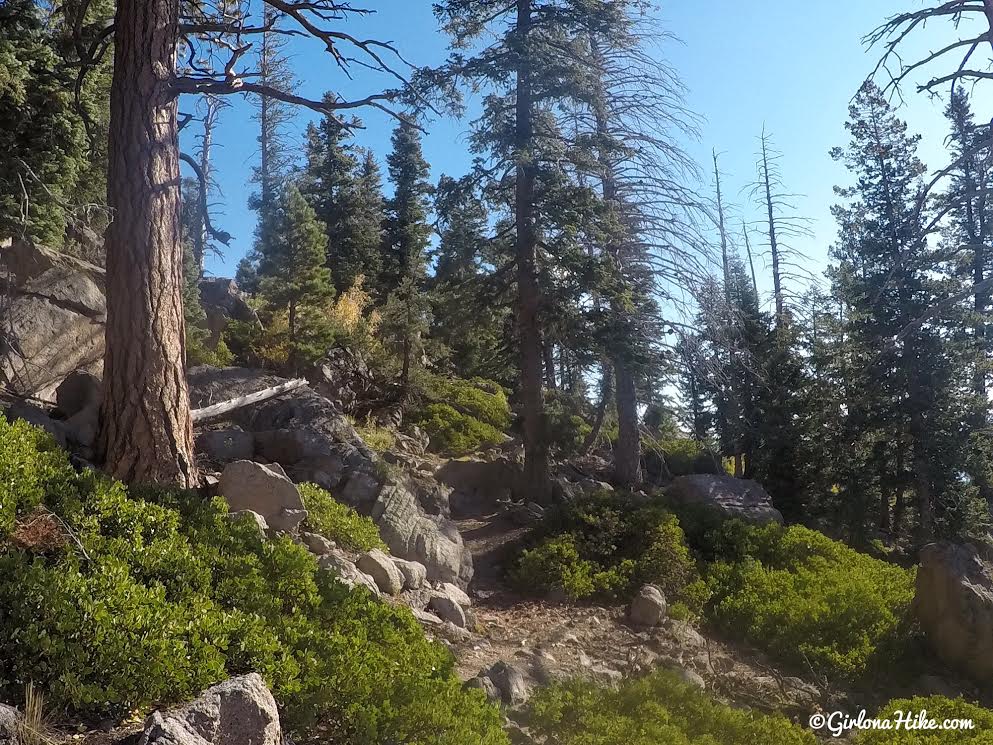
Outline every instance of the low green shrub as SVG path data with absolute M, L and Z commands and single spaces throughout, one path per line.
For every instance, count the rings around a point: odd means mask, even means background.
M 319 721 L 327 743 L 506 744 L 499 714 L 480 693 L 462 690 L 450 652 L 428 641 L 409 611 L 381 603 L 364 590 L 349 590 L 328 572 L 318 570 L 314 557 L 290 540 L 262 541 L 248 518 L 231 520 L 222 499 L 204 502 L 194 494 L 165 490 L 131 489 L 92 472 L 77 474 L 48 437 L 22 423 L 11 425 L 0 419 L 0 485 L 3 489 L 0 548 L 0 699 L 16 701 L 29 681 L 44 691 L 52 708 L 70 708 L 84 715 L 119 714 L 180 701 L 229 676 L 255 670 L 264 676 L 280 702 L 288 730 L 299 733 Z M 15 539 L 26 515 L 42 505 L 67 526 L 64 542 L 36 546 Z
M 734 709 L 716 702 L 697 689 L 682 682 L 671 672 L 659 671 L 640 679 L 626 682 L 615 690 L 578 682 L 557 685 L 540 690 L 531 703 L 529 713 L 532 733 L 558 745 L 741 745 L 815 745 L 817 741 L 812 734 L 782 717 Z
M 498 383 L 480 378 L 468 380 L 435 376 L 429 376 L 423 384 L 425 398 L 432 403 L 445 403 L 464 415 L 477 420 L 501 432 L 507 430 L 511 423 L 512 416 L 506 392 Z
M 563 591 L 574 600 L 597 596 L 613 599 L 624 599 L 634 594 L 641 585 L 649 583 L 659 586 L 679 615 L 694 615 L 702 609 L 708 593 L 676 517 L 655 502 L 644 502 L 625 493 L 600 492 L 572 502 L 550 513 L 535 532 L 536 546 L 522 553 L 510 576 L 517 585 L 546 592 Z
M 951 699 L 941 696 L 894 700 L 888 703 L 874 718 L 894 722 L 894 729 L 860 730 L 853 741 L 858 745 L 956 745 L 960 743 L 989 743 L 993 729 L 993 711 L 959 699 Z M 926 718 L 941 728 L 949 720 L 949 729 L 931 730 L 903 726 L 897 729 L 896 722 L 908 716 L 915 718 L 919 712 L 926 712 Z M 952 729 L 950 720 L 971 720 L 972 727 Z
M 432 450 L 453 455 L 460 455 L 477 451 L 485 446 L 497 444 L 504 439 L 503 433 L 489 424 L 467 415 L 444 403 L 429 404 L 413 414 L 409 422 L 422 428 L 429 436 Z
M 308 514 L 305 524 L 311 531 L 319 534 L 346 548 L 358 551 L 368 551 L 376 548 L 387 551 L 386 544 L 382 541 L 377 526 L 372 520 L 357 513 L 354 509 L 335 500 L 329 492 L 313 484 L 301 484 L 299 490 Z
M 410 412 L 407 423 L 421 427 L 429 436 L 432 450 L 451 455 L 461 455 L 477 451 L 484 447 L 500 443 L 505 439 L 504 432 L 510 427 L 512 416 L 506 393 L 498 383 L 478 378 L 470 380 L 455 379 L 426 374 L 417 377 L 415 385 L 421 405 Z
M 799 526 L 784 528 L 775 524 L 755 528 L 733 520 L 721 528 L 710 542 L 718 560 L 709 566 L 708 581 L 712 594 L 707 616 L 730 634 L 742 637 L 793 665 L 853 681 L 899 654 L 906 635 L 910 604 L 914 595 L 914 572 L 865 555 L 810 529 Z
M 631 582 L 631 562 L 604 572 L 594 563 L 580 557 L 574 536 L 567 534 L 548 539 L 532 549 L 523 551 L 511 573 L 511 581 L 523 588 L 539 589 L 551 593 L 561 593 L 573 600 L 579 600 L 598 594 L 612 595 L 623 591 Z

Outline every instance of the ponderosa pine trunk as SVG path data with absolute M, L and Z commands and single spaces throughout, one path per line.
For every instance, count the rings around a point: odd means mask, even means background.
M 199 482 L 193 455 L 193 432 L 185 370 L 185 333 L 182 297 L 182 251 L 180 239 L 180 177 L 176 97 L 170 87 L 174 75 L 178 30 L 179 0 L 118 0 L 115 23 L 115 54 L 110 117 L 108 196 L 114 217 L 106 237 L 107 263 L 107 328 L 99 450 L 107 472 L 129 483 L 168 483 L 191 488 Z
M 549 460 L 544 421 L 544 399 L 542 385 L 544 368 L 543 345 L 539 316 L 541 296 L 537 275 L 537 235 L 535 211 L 535 192 L 537 169 L 533 156 L 527 155 L 534 147 L 533 108 L 533 75 L 528 49 L 532 25 L 531 0 L 516 0 L 516 31 L 519 60 L 516 76 L 516 104 L 515 143 L 518 157 L 522 159 L 516 167 L 515 208 L 517 283 L 516 311 L 520 350 L 520 397 L 523 415 L 523 436 L 525 455 L 523 486 L 534 501 L 547 502 L 551 499 L 551 482 L 549 472 Z

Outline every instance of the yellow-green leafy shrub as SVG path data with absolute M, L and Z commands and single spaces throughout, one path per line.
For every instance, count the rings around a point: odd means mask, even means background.
M 459 455 L 474 452 L 486 446 L 497 444 L 504 439 L 503 433 L 487 423 L 465 414 L 445 403 L 433 403 L 422 408 L 411 417 L 410 422 L 418 426 L 426 432 L 430 439 L 431 448 L 436 451 L 453 455 Z
M 0 487 L 4 488 L 0 548 L 0 700 L 16 701 L 29 681 L 46 692 L 51 706 L 88 714 L 121 713 L 177 702 L 228 676 L 253 670 L 261 673 L 274 690 L 289 729 L 298 733 L 320 719 L 328 742 L 478 744 L 506 744 L 498 713 L 478 693 L 462 690 L 449 651 L 427 641 L 410 612 L 377 601 L 367 591 L 346 589 L 330 572 L 318 571 L 314 557 L 290 540 L 263 541 L 248 519 L 231 520 L 222 500 L 203 502 L 195 494 L 164 490 L 131 490 L 96 473 L 77 474 L 48 438 L 22 423 L 10 425 L 0 419 Z M 8 540 L 17 520 L 41 504 L 60 517 L 73 535 L 60 547 L 30 548 Z
M 506 393 L 499 384 L 479 378 L 468 380 L 446 378 L 424 374 L 416 379 L 417 395 L 421 402 L 419 406 L 412 410 L 407 418 L 408 424 L 417 425 L 429 435 L 431 450 L 452 455 L 460 455 L 476 451 L 487 446 L 499 443 L 505 439 L 504 433 L 510 426 L 512 417 Z
M 512 580 L 522 588 L 537 589 L 552 593 L 560 593 L 573 600 L 579 600 L 598 594 L 612 595 L 627 588 L 631 581 L 632 563 L 628 562 L 605 572 L 595 564 L 580 557 L 574 536 L 567 534 L 548 539 L 532 549 L 523 551 L 511 573 Z
M 358 551 L 366 551 L 376 548 L 387 551 L 386 544 L 382 541 L 376 524 L 369 518 L 361 515 L 352 508 L 335 500 L 331 494 L 317 485 L 309 484 L 300 484 L 299 490 L 308 514 L 305 524 L 311 531 L 319 534 L 346 548 Z
M 874 718 L 894 722 L 893 729 L 860 730 L 855 738 L 856 745 L 957 745 L 961 743 L 990 743 L 993 730 L 993 711 L 959 699 L 951 699 L 941 696 L 894 700 L 888 703 Z M 926 717 L 940 727 L 948 720 L 971 720 L 972 728 L 946 729 L 941 730 L 896 728 L 896 722 L 911 714 L 913 719 L 921 711 L 926 711 Z
M 535 532 L 536 546 L 522 553 L 512 572 L 512 578 L 522 587 L 544 591 L 563 591 L 574 599 L 600 596 L 616 599 L 629 597 L 644 583 L 660 586 L 669 602 L 677 605 L 677 614 L 698 613 L 707 599 L 707 588 L 699 573 L 676 517 L 656 503 L 645 503 L 626 493 L 601 492 L 569 503 L 550 513 Z
M 480 378 L 468 380 L 430 376 L 424 384 L 424 395 L 430 402 L 447 404 L 463 414 L 484 423 L 497 430 L 504 431 L 510 426 L 512 417 L 506 393 L 498 383 Z
M 530 723 L 533 734 L 559 745 L 817 745 L 813 735 L 783 717 L 734 709 L 716 702 L 700 690 L 681 682 L 672 672 L 660 671 L 640 679 L 626 682 L 615 690 L 578 682 L 556 685 L 539 691 L 530 706 Z
M 713 594 L 707 615 L 726 632 L 742 637 L 797 667 L 813 666 L 817 671 L 853 681 L 900 650 L 914 593 L 914 573 L 865 555 L 818 532 L 799 526 L 784 528 L 775 524 L 757 528 L 733 520 L 721 529 L 713 542 L 719 559 L 709 567 L 708 583 Z

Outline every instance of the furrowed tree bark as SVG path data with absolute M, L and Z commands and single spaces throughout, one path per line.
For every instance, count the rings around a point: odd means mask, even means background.
M 114 73 L 111 94 L 108 195 L 114 218 L 107 234 L 107 326 L 101 428 L 97 445 L 106 470 L 115 477 L 130 483 L 167 483 L 189 488 L 199 483 L 194 459 L 193 432 L 185 370 L 185 332 L 182 299 L 182 253 L 180 241 L 180 177 L 176 99 L 169 87 L 174 74 L 178 29 L 179 0 L 117 0 Z
M 617 485 L 628 488 L 634 487 L 642 482 L 640 435 L 637 410 L 637 388 L 634 374 L 628 362 L 619 357 L 614 360 L 616 382 L 615 389 L 615 398 L 618 420 L 618 437 L 614 450 L 614 475 Z
M 516 31 L 519 63 L 516 73 L 516 105 L 515 142 L 518 160 L 515 189 L 515 208 L 517 283 L 516 311 L 520 349 L 520 396 L 523 412 L 523 436 L 525 457 L 523 486 L 534 501 L 549 502 L 552 496 L 548 452 L 544 422 L 544 402 L 542 386 L 544 366 L 542 336 L 539 317 L 541 296 L 536 267 L 537 234 L 535 212 L 536 163 L 529 152 L 534 146 L 533 111 L 533 86 L 531 64 L 528 53 L 528 45 L 532 24 L 531 0 L 516 0 Z

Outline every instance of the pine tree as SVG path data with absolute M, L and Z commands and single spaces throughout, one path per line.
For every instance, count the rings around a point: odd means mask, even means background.
M 962 288 L 958 292 L 969 300 L 961 309 L 960 327 L 956 337 L 961 342 L 963 361 L 971 373 L 970 425 L 972 432 L 969 472 L 987 503 L 993 503 L 993 483 L 990 472 L 990 453 L 993 441 L 988 433 L 991 416 L 988 381 L 991 367 L 990 323 L 993 275 L 993 251 L 989 247 L 993 238 L 993 201 L 989 193 L 991 181 L 989 134 L 976 126 L 968 96 L 963 89 L 953 90 L 946 112 L 951 128 L 948 142 L 953 160 L 950 183 L 941 200 L 951 219 L 942 238 L 942 247 L 946 252 L 950 272 Z
M 402 395 L 408 393 L 412 366 L 423 350 L 423 337 L 430 328 L 429 306 L 424 291 L 424 279 L 431 228 L 428 221 L 431 186 L 428 180 L 429 167 L 422 154 L 418 130 L 411 123 L 402 123 L 395 129 L 392 139 L 393 149 L 388 158 L 390 179 L 394 188 L 394 196 L 387 202 L 382 267 L 379 283 L 380 290 L 388 294 L 384 315 L 385 326 L 399 350 L 401 365 L 399 384 Z
M 0 236 L 28 238 L 57 247 L 62 247 L 66 226 L 76 199 L 75 187 L 85 166 L 83 131 L 73 108 L 70 82 L 59 73 L 58 58 L 50 40 L 46 36 L 39 10 L 33 0 L 9 0 L 0 7 Z
M 329 261 L 335 286 L 339 292 L 344 292 L 353 287 L 360 276 L 368 278 L 364 286 L 378 290 L 377 280 L 382 270 L 382 249 L 384 237 L 384 202 L 380 167 L 372 151 L 366 149 L 359 152 L 359 161 L 352 187 L 342 195 L 347 204 L 344 210 L 346 215 L 339 233 L 333 235 Z
M 318 101 L 260 84 L 245 66 L 246 42 L 274 29 L 247 24 L 249 3 L 238 0 L 209 4 L 171 0 L 117 0 L 113 24 L 99 29 L 94 44 L 86 48 L 81 34 L 74 31 L 72 40 L 87 58 L 79 60 L 83 77 L 114 47 L 108 143 L 108 204 L 115 217 L 106 234 L 107 274 L 107 350 L 104 363 L 104 392 L 97 452 L 108 471 L 124 481 L 163 482 L 192 487 L 200 482 L 193 454 L 193 430 L 183 356 L 181 209 L 179 162 L 179 100 L 185 94 L 242 95 L 256 93 L 303 106 L 327 116 L 368 106 L 387 110 L 401 92 L 369 93 L 351 101 L 336 97 Z M 334 64 L 346 71 L 352 65 L 390 77 L 394 89 L 404 62 L 390 44 L 351 36 L 333 28 L 343 20 L 368 11 L 330 0 L 271 0 L 265 4 L 293 22 L 293 28 L 279 31 L 284 35 L 302 35 L 321 40 Z
M 255 264 L 249 257 L 243 257 L 239 262 L 236 269 L 235 281 L 241 291 L 253 296 L 258 292 L 259 286 L 258 272 Z
M 924 167 L 916 153 L 919 137 L 907 134 L 907 125 L 900 120 L 875 84 L 865 84 L 851 106 L 847 126 L 852 138 L 847 150 L 836 149 L 833 156 L 845 163 L 857 181 L 855 186 L 837 191 L 847 202 L 833 209 L 840 226 L 839 242 L 832 253 L 839 263 L 835 273 L 835 290 L 848 309 L 845 330 L 855 361 L 868 371 L 869 379 L 851 389 L 849 402 L 853 423 L 861 436 L 865 461 L 875 474 L 884 474 L 898 461 L 914 491 L 918 519 L 918 539 L 928 541 L 935 533 L 936 521 L 946 521 L 947 505 L 962 504 L 969 498 L 958 475 L 965 471 L 961 457 L 968 452 L 961 427 L 950 421 L 965 414 L 956 379 L 957 360 L 941 329 L 943 319 L 933 317 L 933 309 L 945 292 L 932 270 L 938 265 L 924 232 L 927 210 L 922 196 Z M 853 489 L 867 513 L 877 501 L 867 489 L 864 480 Z
M 432 189 L 429 181 L 430 169 L 422 154 L 419 132 L 413 124 L 403 122 L 394 131 L 392 138 L 392 151 L 388 157 L 389 175 L 394 188 L 394 196 L 387 201 L 384 246 L 384 258 L 380 285 L 386 293 L 394 292 L 408 278 L 416 283 L 422 280 L 426 267 L 426 253 L 432 228 L 428 222 Z
M 439 239 L 432 275 L 429 279 L 433 323 L 430 336 L 444 348 L 441 354 L 451 373 L 468 378 L 479 377 L 495 380 L 511 388 L 517 374 L 514 358 L 513 319 L 509 307 L 511 303 L 508 288 L 495 280 L 485 268 L 503 263 L 506 251 L 487 238 L 489 212 L 481 196 L 468 178 L 458 179 L 442 176 L 434 192 Z
M 285 312 L 287 329 L 288 367 L 297 374 L 303 366 L 323 354 L 330 342 L 328 327 L 323 315 L 324 308 L 334 295 L 326 265 L 327 238 L 314 210 L 306 201 L 295 184 L 290 183 L 284 188 L 272 219 L 272 236 L 258 260 L 259 288 L 270 312 Z
M 253 119 L 258 123 L 259 164 L 253 169 L 252 181 L 258 186 L 258 191 L 249 197 L 249 207 L 257 212 L 258 217 L 253 248 L 247 257 L 242 279 L 251 283 L 251 273 L 273 236 L 273 221 L 280 192 L 292 163 L 288 140 L 287 127 L 293 119 L 293 107 L 271 96 L 260 95 L 253 98 L 256 109 Z M 287 39 L 278 32 L 276 25 L 280 19 L 279 13 L 266 5 L 263 13 L 264 25 L 268 30 L 262 33 L 258 53 L 258 72 L 260 84 L 281 92 L 291 93 L 297 83 L 290 66 L 286 49 Z
M 563 107 L 583 104 L 589 89 L 583 73 L 589 69 L 589 54 L 574 40 L 612 10 L 605 4 L 563 0 L 520 0 L 497 8 L 487 0 L 446 0 L 436 5 L 436 13 L 457 50 L 442 73 L 445 80 L 487 89 L 483 115 L 474 127 L 472 147 L 481 157 L 477 174 L 492 203 L 506 208 L 506 221 L 499 221 L 512 237 L 512 255 L 496 271 L 513 265 L 516 296 L 514 302 L 520 370 L 517 398 L 520 405 L 525 456 L 523 481 L 532 500 L 547 501 L 552 498 L 544 398 L 546 331 L 553 323 L 548 314 L 567 310 L 563 301 L 576 298 L 577 270 L 588 271 L 580 257 L 587 257 L 578 240 L 578 223 L 589 218 L 576 206 L 584 191 L 570 172 L 569 163 L 592 160 L 590 146 L 570 153 L 570 139 L 563 131 Z M 462 51 L 473 48 L 471 57 Z
M 258 185 L 259 191 L 251 199 L 251 206 L 259 212 L 261 220 L 267 210 L 274 209 L 282 185 L 292 162 L 286 129 L 293 119 L 293 108 L 286 103 L 270 96 L 259 95 L 253 98 L 256 108 L 254 119 L 259 125 L 258 143 L 260 160 L 253 174 L 253 182 Z M 290 66 L 287 50 L 287 39 L 274 30 L 279 20 L 279 12 L 266 5 L 263 14 L 264 25 L 273 29 L 262 34 L 258 54 L 259 83 L 289 94 L 296 87 L 297 82 Z
M 89 259 L 103 264 L 103 246 L 92 246 L 92 235 L 103 236 L 111 217 L 107 205 L 108 167 L 108 149 L 110 122 L 110 94 L 113 71 L 113 48 L 100 41 L 115 14 L 115 0 L 51 0 L 47 22 L 61 68 L 67 71 L 75 78 L 80 68 L 85 67 L 86 73 L 80 82 L 78 94 L 73 106 L 73 115 L 84 131 L 84 161 L 72 192 L 75 205 L 81 209 L 74 214 L 69 236 L 73 249 L 87 250 Z M 67 89 L 71 91 L 76 84 L 74 79 Z
M 306 136 L 306 162 L 300 181 L 301 190 L 324 224 L 329 241 L 327 264 L 331 271 L 335 287 L 340 292 L 347 291 L 361 274 L 366 277 L 364 287 L 378 297 L 384 297 L 379 286 L 382 258 L 383 202 L 380 171 L 372 153 L 357 147 L 351 140 L 351 131 L 360 123 L 355 119 L 348 125 L 332 117 L 326 117 L 317 125 L 309 125 Z

